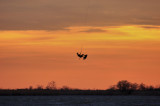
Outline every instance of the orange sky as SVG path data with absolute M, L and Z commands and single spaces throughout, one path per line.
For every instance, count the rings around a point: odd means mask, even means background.
M 29 0 L 0 0 L 0 79 L 0 88 L 21 88 L 40 85 L 46 86 L 48 82 L 55 80 L 58 87 L 65 85 L 75 88 L 80 88 L 84 89 L 91 88 L 105 89 L 121 80 L 127 80 L 133 82 L 141 83 L 142 82 L 147 84 L 158 85 L 160 84 L 159 76 L 160 65 L 160 16 L 159 12 L 160 8 L 160 0 Z M 81 51 L 83 47 L 83 52 L 88 54 L 88 58 L 84 61 L 77 58 L 76 53 Z
M 69 86 L 73 88 L 84 88 L 82 89 L 92 88 L 105 89 L 121 80 L 127 80 L 133 82 L 141 83 L 142 82 L 147 84 L 158 85 L 160 84 L 159 78 L 160 72 L 160 35 L 160 26 L 142 25 L 122 25 L 124 26 L 92 27 L 67 27 L 66 30 L 57 30 L 53 31 L 49 30 L 12 30 L 0 31 L 0 88 L 21 88 L 28 87 L 31 85 L 35 87 L 38 85 L 42 85 L 46 86 L 48 82 L 54 80 L 57 84 L 58 87 L 65 85 Z M 78 59 L 75 52 L 80 52 L 82 47 L 83 52 L 89 54 L 88 59 L 84 61 Z

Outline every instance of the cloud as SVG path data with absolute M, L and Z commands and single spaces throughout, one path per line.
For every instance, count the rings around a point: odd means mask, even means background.
M 151 29 L 160 29 L 160 27 L 158 26 L 142 26 L 142 28 Z
M 106 32 L 106 30 L 93 28 L 94 29 L 83 30 L 85 31 L 79 31 L 82 32 L 86 32 L 90 33 L 97 32 Z
M 160 25 L 160 13 L 159 15 L 160 5 L 159 7 L 160 1 L 158 0 L 123 0 L 91 0 L 89 6 L 86 0 L 34 0 L 30 1 L 26 0 L 0 0 L 0 30 L 63 30 L 68 27 L 77 26 L 92 26 L 96 27 L 109 26 L 132 25 L 130 24 L 139 25 Z M 86 21 L 87 19 L 87 23 L 86 25 Z M 87 10 L 88 7 L 88 12 Z
M 35 41 L 39 41 L 50 40 L 55 39 L 55 37 L 34 37 L 36 38 L 31 38 L 31 40 Z

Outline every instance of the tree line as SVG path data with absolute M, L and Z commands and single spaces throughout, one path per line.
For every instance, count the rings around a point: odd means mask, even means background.
M 108 89 L 113 90 L 128 91 L 132 90 L 130 91 L 136 91 L 136 90 L 140 91 L 149 90 L 155 90 L 159 89 L 160 91 L 160 86 L 155 87 L 151 85 L 146 85 L 143 83 L 138 84 L 136 83 L 132 83 L 126 80 L 121 80 L 123 81 L 120 81 L 115 85 L 112 86 Z
M 71 88 L 67 86 L 62 86 L 64 87 L 58 88 L 56 87 L 56 83 L 53 81 L 49 82 L 46 87 L 39 85 L 35 88 L 34 89 L 31 85 L 29 88 L 21 89 L 0 89 L 0 96 L 6 95 L 5 96 L 22 95 L 36 95 L 34 96 L 41 95 L 142 95 L 146 96 L 145 95 L 149 96 L 153 95 L 160 96 L 160 86 L 155 87 L 151 85 L 149 85 L 149 86 L 142 83 L 141 84 L 133 83 L 130 82 L 126 80 L 122 80 L 122 81 L 117 82 L 117 84 L 112 86 L 108 89 L 104 90 L 93 90 L 89 89 L 87 90 L 77 89 Z
M 131 91 L 141 90 L 139 91 L 148 90 L 155 90 L 160 89 L 160 86 L 155 87 L 151 85 L 147 85 L 143 83 L 137 84 L 139 83 L 133 83 L 126 80 L 122 80 L 116 83 L 118 84 L 115 85 L 111 85 L 113 86 L 109 87 L 110 88 L 106 90 L 115 90 L 126 91 L 133 90 Z M 41 85 L 39 85 L 35 88 L 34 89 L 45 89 L 56 90 L 60 89 L 58 90 L 72 90 L 75 88 L 71 88 L 67 86 L 64 86 L 60 88 L 57 88 L 56 85 L 55 81 L 52 81 L 48 83 L 46 87 L 44 87 Z M 30 85 L 29 89 L 33 89 L 33 87 L 31 86 Z

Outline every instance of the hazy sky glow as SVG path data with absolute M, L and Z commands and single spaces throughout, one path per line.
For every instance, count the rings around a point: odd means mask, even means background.
M 90 0 L 89 6 L 86 0 L 34 0 L 30 1 L 24 0 L 1 0 L 0 3 L 0 68 L 0 88 L 23 88 L 32 85 L 35 87 L 39 84 L 45 85 L 50 81 L 54 80 L 57 84 L 58 87 L 65 85 L 75 88 L 92 88 L 105 89 L 114 84 L 120 80 L 127 80 L 139 83 L 143 82 L 147 84 L 157 85 L 160 84 L 159 78 L 160 70 L 160 17 L 159 11 L 160 9 L 160 1 L 158 0 Z M 88 53 L 90 57 L 85 61 L 79 60 L 76 55 L 76 52 L 80 52 L 83 47 L 83 52 Z M 87 14 L 87 8 L 89 9 Z

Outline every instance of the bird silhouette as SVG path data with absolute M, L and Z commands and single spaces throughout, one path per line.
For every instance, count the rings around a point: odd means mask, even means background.
M 86 59 L 88 55 L 86 53 L 85 55 L 77 52 L 77 56 L 80 58 L 83 58 L 84 61 Z

